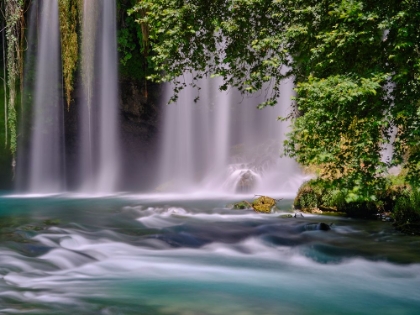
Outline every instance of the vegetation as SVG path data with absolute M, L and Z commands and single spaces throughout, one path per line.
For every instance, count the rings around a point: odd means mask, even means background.
M 292 118 L 292 130 L 286 143 L 286 153 L 305 166 L 315 165 L 323 169 L 319 177 L 345 194 L 345 202 L 375 202 L 377 191 L 386 188 L 384 172 L 390 166 L 403 164 L 408 171 L 406 179 L 413 184 L 418 180 L 420 173 L 419 129 L 420 101 L 420 17 L 419 2 L 414 0 L 380 2 L 371 0 L 333 2 L 324 0 L 219 0 L 215 1 L 193 0 L 184 1 L 168 0 L 141 0 L 133 7 L 132 14 L 137 13 L 137 23 L 149 25 L 148 40 L 155 55 L 152 58 L 158 74 L 148 77 L 158 81 L 176 81 L 174 101 L 179 90 L 186 86 L 182 74 L 186 71 L 194 74 L 192 85 L 203 76 L 221 76 L 224 80 L 221 90 L 234 86 L 247 95 L 263 88 L 268 91 L 265 102 L 259 106 L 276 105 L 281 81 L 288 76 L 294 78 L 296 89 L 294 110 L 288 118 Z M 389 142 L 395 129 L 394 154 L 392 160 L 382 161 L 381 148 Z
M 74 76 L 78 61 L 79 52 L 78 28 L 79 16 L 80 8 L 79 10 L 80 1 L 60 0 L 59 3 L 60 28 L 61 36 L 61 45 L 63 69 L 63 75 L 65 91 L 65 96 L 68 109 L 71 103 L 74 80 Z
M 120 56 L 120 73 L 125 77 L 130 77 L 143 80 L 152 68 L 148 63 L 152 61 L 149 55 L 149 49 L 147 39 L 147 30 L 137 23 L 134 16 L 128 14 L 128 10 L 138 1 L 135 0 L 122 0 L 118 2 L 118 9 L 119 13 L 118 18 L 118 22 L 119 26 L 118 31 L 118 49 Z
M 408 185 L 404 174 L 397 176 L 390 176 L 385 179 L 385 189 L 376 191 L 373 199 L 367 201 L 359 200 L 350 202 L 346 200 L 347 192 L 328 185 L 330 184 L 320 179 L 311 180 L 302 184 L 294 201 L 294 207 L 305 212 L 312 212 L 316 213 L 323 212 L 332 213 L 334 212 L 344 214 L 352 217 L 367 218 L 381 218 L 395 221 L 394 225 L 397 229 L 409 234 L 415 234 L 420 235 L 420 190 L 415 186 Z
M 0 89 L 1 98 L 0 103 L 4 108 L 0 117 L 0 121 L 4 124 L 4 128 L 0 135 L 0 139 L 6 146 L 6 152 L 1 147 L 2 168 L 9 169 L 11 164 L 13 169 L 16 164 L 15 159 L 18 139 L 18 124 L 24 125 L 28 128 L 27 123 L 19 120 L 19 104 L 24 82 L 23 75 L 23 63 L 28 43 L 26 25 L 26 19 L 29 12 L 29 6 L 38 2 L 31 0 L 0 0 L 0 51 L 2 64 L 0 76 L 2 85 Z M 88 59 L 86 64 L 93 64 L 95 60 L 94 50 L 83 47 L 82 35 L 86 41 L 91 42 L 95 39 L 95 26 L 97 19 L 96 14 L 98 10 L 96 1 L 68 0 L 58 0 L 59 7 L 63 80 L 65 98 L 68 110 L 74 96 L 75 79 L 78 74 L 80 57 Z M 144 80 L 147 73 L 152 73 L 151 67 L 148 66 L 148 57 L 144 45 L 141 27 L 134 21 L 134 17 L 128 15 L 126 11 L 135 4 L 135 0 L 117 0 L 117 7 L 119 52 L 121 71 L 125 77 L 137 80 Z M 81 29 L 84 5 L 94 13 L 89 30 L 83 35 Z M 88 87 L 89 92 L 93 90 L 94 79 L 88 76 L 89 69 L 82 76 L 82 83 Z M 29 62 L 31 66 L 26 69 L 26 80 L 33 75 L 34 70 L 33 63 Z M 6 176 L 2 176 L 2 181 L 10 182 L 9 170 L 5 170 Z M 32 100 L 28 99 L 22 103 L 22 111 L 25 111 L 26 105 L 30 105 Z M 25 117 L 30 116 L 30 107 L 27 113 Z M 21 129 L 20 137 L 24 136 Z
M 256 212 L 263 213 L 271 213 L 277 202 L 281 200 L 282 199 L 277 200 L 267 196 L 256 195 L 257 198 L 251 203 L 247 201 L 243 201 L 230 205 L 227 206 L 230 208 L 239 210 L 248 209 L 252 209 Z
M 2 2 L 2 14 L 6 22 L 5 28 L 7 44 L 6 63 L 7 61 L 7 91 L 4 92 L 8 94 L 7 107 L 5 118 L 7 121 L 7 127 L 6 144 L 9 137 L 9 145 L 11 153 L 14 157 L 17 147 L 17 116 L 16 112 L 17 96 L 19 88 L 18 84 L 21 78 L 23 71 L 23 59 L 22 38 L 23 10 L 24 0 L 10 0 L 8 1 Z

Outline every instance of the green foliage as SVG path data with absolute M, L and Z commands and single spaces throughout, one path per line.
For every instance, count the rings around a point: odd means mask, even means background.
M 17 117 L 16 110 L 18 82 L 22 64 L 22 53 L 20 45 L 20 36 L 21 28 L 19 22 L 22 17 L 23 0 L 9 0 L 5 2 L 6 39 L 7 43 L 7 83 L 9 100 L 8 98 L 8 126 L 10 137 L 9 146 L 13 156 L 15 154 L 17 147 Z
M 319 179 L 309 181 L 302 184 L 294 201 L 294 208 L 305 210 L 310 212 L 315 209 L 319 209 L 329 211 L 333 210 L 347 215 L 351 217 L 366 218 L 376 218 L 378 213 L 392 213 L 392 217 L 395 219 L 397 228 L 406 233 L 420 233 L 420 214 L 420 190 L 411 186 L 406 183 L 406 176 L 390 176 L 384 179 L 385 183 L 385 188 L 375 192 L 374 197 L 370 200 L 353 200 L 348 198 L 349 192 L 345 190 L 338 190 L 330 181 Z
M 152 59 L 149 55 L 150 51 L 149 50 L 148 43 L 145 37 L 144 28 L 141 24 L 137 23 L 135 16 L 129 15 L 127 11 L 135 5 L 137 1 L 135 0 L 121 0 L 117 2 L 118 8 L 118 48 L 120 63 L 120 74 L 125 77 L 140 79 L 145 79 L 148 73 L 150 74 L 154 73 L 154 67 L 152 63 Z
M 70 108 L 71 97 L 73 89 L 74 78 L 74 74 L 78 63 L 79 47 L 78 32 L 77 32 L 80 10 L 79 5 L 79 1 L 65 0 L 60 0 L 59 3 L 60 27 L 61 37 L 61 45 L 63 69 L 63 75 L 67 108 Z
M 8 185 L 12 177 L 10 165 L 11 165 L 11 153 L 9 149 L 5 144 L 7 136 L 5 128 L 0 128 L 0 190 L 10 188 Z M 3 109 L 4 95 L 4 91 L 3 84 L 0 84 L 0 104 L 1 104 L 0 108 Z M 0 122 L 2 122 L 6 119 L 4 111 L 0 109 Z M 1 64 L 0 69 L 1 73 L 4 73 Z
M 249 209 L 250 207 L 250 203 L 243 201 L 240 202 L 236 203 L 232 205 L 229 205 L 229 207 L 233 208 L 231 209 L 240 210 Z
M 182 2 L 174 0 L 157 1 L 147 0 L 138 2 L 131 12 L 136 13 L 140 24 L 149 26 L 148 39 L 155 55 L 151 58 L 158 73 L 148 78 L 158 81 L 174 81 L 176 85 L 173 101 L 177 98 L 177 94 L 186 84 L 180 77 L 185 71 L 194 73 L 194 81 L 206 75 L 222 76 L 225 82 L 221 89 L 225 90 L 230 85 L 248 93 L 259 90 L 267 81 L 273 83 L 273 88 L 267 103 L 274 104 L 279 90 L 279 77 L 284 77 L 283 65 L 288 64 L 287 51 L 280 50 L 283 27 L 271 7 L 285 7 L 278 2 L 253 0 L 243 1 L 207 1 L 203 0 Z
M 323 194 L 323 190 L 321 186 L 317 185 L 317 181 L 313 180 L 308 181 L 302 184 L 298 191 L 293 205 L 297 209 L 317 208 L 321 203 L 321 199 Z
M 393 216 L 397 223 L 402 224 L 411 223 L 420 221 L 420 192 L 417 188 L 405 191 L 397 197 L 393 211 Z
M 369 79 L 359 78 L 351 78 L 347 76 L 331 76 L 325 79 L 316 79 L 311 76 L 307 82 L 298 84 L 296 90 L 298 95 L 296 99 L 299 109 L 304 115 L 294 119 L 293 129 L 286 143 L 286 152 L 303 165 L 320 165 L 322 170 L 319 175 L 321 179 L 330 180 L 339 188 L 349 190 L 349 197 L 358 200 L 368 200 L 375 190 L 382 185 L 383 177 L 378 176 L 385 171 L 386 164 L 381 161 L 380 148 L 387 141 L 383 136 L 384 130 L 389 130 L 389 123 L 385 119 L 387 108 L 387 103 L 375 97 L 379 94 L 384 94 L 380 83 L 386 78 L 375 76 Z
M 418 146 L 420 139 L 419 117 L 420 113 L 420 31 L 419 27 L 420 19 L 420 5 L 419 1 L 411 0 L 400 1 L 393 9 L 392 15 L 389 19 L 389 25 L 390 31 L 388 37 L 388 41 L 392 43 L 388 59 L 389 64 L 393 72 L 392 80 L 397 85 L 392 94 L 396 101 L 392 109 L 392 114 L 395 120 L 395 124 L 399 129 L 395 143 L 395 150 L 399 158 L 399 162 L 406 161 L 406 166 L 409 171 L 408 177 L 412 183 L 417 184 L 420 173 L 419 163 L 420 159 L 420 152 Z
M 141 0 L 131 10 L 137 17 L 137 22 L 148 27 L 148 41 L 154 54 L 152 58 L 157 73 L 148 78 L 160 81 L 174 81 L 176 85 L 172 100 L 176 100 L 177 94 L 186 84 L 181 77 L 184 72 L 192 72 L 195 80 L 205 76 L 221 76 L 224 80 L 222 91 L 233 85 L 244 93 L 251 93 L 266 87 L 266 100 L 260 107 L 276 104 L 282 79 L 292 77 L 296 84 L 295 109 L 288 118 L 292 118 L 292 130 L 286 143 L 286 153 L 306 166 L 315 165 L 322 168 L 321 178 L 337 188 L 348 203 L 376 204 L 376 191 L 385 189 L 386 183 L 383 176 L 385 168 L 403 163 L 409 171 L 408 179 L 414 184 L 420 177 L 420 29 L 420 6 L 417 0 L 392 1 L 385 3 L 372 0 L 343 0 L 338 2 L 323 0 L 185 0 Z M 392 127 L 397 131 L 394 154 L 392 161 L 382 161 L 380 153 L 382 147 L 390 142 Z

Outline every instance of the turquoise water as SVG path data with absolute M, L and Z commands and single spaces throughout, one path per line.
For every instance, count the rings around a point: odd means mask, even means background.
M 149 314 L 243 314 L 419 314 L 420 307 L 420 238 L 405 236 L 394 231 L 390 223 L 375 221 L 361 221 L 344 218 L 308 215 L 303 218 L 283 218 L 283 214 L 291 212 L 291 200 L 281 200 L 279 210 L 269 216 L 245 210 L 229 210 L 224 206 L 234 200 L 218 198 L 206 199 L 198 198 L 187 200 L 182 197 L 130 196 L 126 195 L 97 198 L 63 195 L 58 196 L 30 198 L 19 196 L 0 196 L 0 314 Z M 318 230 L 321 222 L 332 226 L 330 231 Z

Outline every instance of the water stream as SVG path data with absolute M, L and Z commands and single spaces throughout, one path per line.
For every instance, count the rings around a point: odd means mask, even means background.
M 406 236 L 396 233 L 389 222 L 352 220 L 344 218 L 308 215 L 296 218 L 288 218 L 283 215 L 290 213 L 291 200 L 282 200 L 273 214 L 265 215 L 246 210 L 231 210 L 225 206 L 233 199 L 188 199 L 184 197 L 160 198 L 150 195 L 125 195 L 106 198 L 82 198 L 70 195 L 45 198 L 0 197 L 0 309 L 2 314 L 154 314 L 355 314 L 417 314 L 420 307 L 420 250 L 418 238 Z M 320 230 L 320 222 L 331 224 L 331 231 Z
M 118 133 L 119 126 L 118 111 L 118 93 L 117 84 L 118 80 L 117 65 L 116 20 L 116 14 L 115 1 L 104 1 L 100 2 L 84 1 L 82 44 L 82 77 L 84 94 L 82 110 L 80 112 L 81 131 L 79 135 L 81 146 L 79 161 L 80 184 L 78 189 L 83 192 L 110 193 L 117 191 L 119 168 L 121 162 L 119 158 Z
M 36 68 L 35 97 L 31 138 L 29 156 L 30 154 L 28 175 L 29 191 L 33 193 L 53 193 L 61 191 L 65 188 L 64 151 L 64 138 L 63 115 L 64 104 L 62 100 L 62 83 L 59 28 L 58 11 L 58 5 L 57 1 L 44 0 L 40 2 L 39 21 L 40 24 Z M 32 6 L 33 10 L 38 10 L 38 6 Z

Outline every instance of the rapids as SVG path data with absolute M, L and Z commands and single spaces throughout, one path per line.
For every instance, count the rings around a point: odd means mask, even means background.
M 45 197 L 0 196 L 0 314 L 147 314 L 417 314 L 420 307 L 420 251 L 418 238 L 402 235 L 394 231 L 390 223 L 377 221 L 361 221 L 338 217 L 307 215 L 297 218 L 286 218 L 285 214 L 292 213 L 290 200 L 281 200 L 275 213 L 266 215 L 247 210 L 230 210 L 225 206 L 234 201 L 226 197 L 205 199 L 170 196 L 164 198 L 151 195 L 123 195 L 98 198 L 84 198 L 74 195 L 58 195 Z M 330 231 L 321 231 L 318 224 L 322 222 L 332 225 Z

